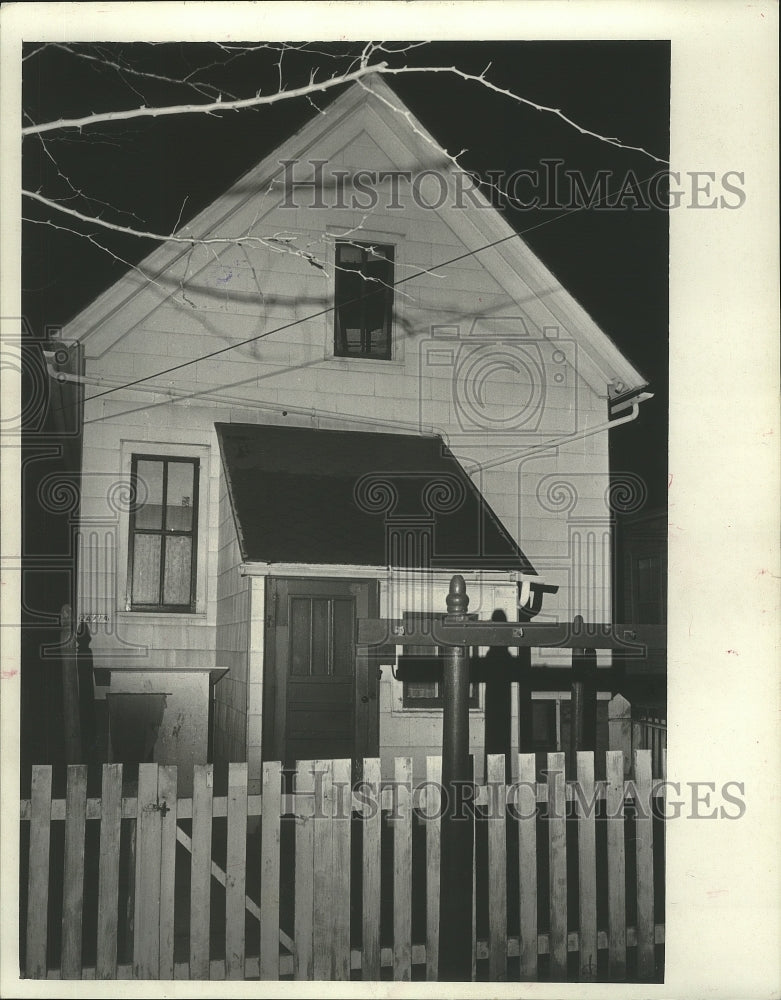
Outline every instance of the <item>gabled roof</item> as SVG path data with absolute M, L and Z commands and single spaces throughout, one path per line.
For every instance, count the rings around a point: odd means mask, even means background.
M 242 556 L 245 562 L 319 564 L 464 570 L 469 569 L 535 572 L 532 566 L 440 437 L 313 429 L 289 426 L 216 423 L 216 429 Z M 394 537 L 419 539 L 410 547 L 395 544 Z
M 608 384 L 621 383 L 624 392 L 642 388 L 647 382 L 610 339 L 488 201 L 475 191 L 469 194 L 482 203 L 479 209 L 447 205 L 447 223 L 466 247 L 472 248 L 494 278 L 519 302 L 534 301 L 550 318 L 550 325 L 558 325 L 579 343 L 578 371 L 599 395 L 606 395 Z M 230 233 L 230 221 L 251 200 L 268 191 L 273 181 L 282 175 L 281 160 L 306 159 L 333 130 L 347 122 L 358 133 L 370 123 L 380 124 L 408 164 L 429 164 L 434 160 L 446 166 L 451 161 L 436 141 L 381 77 L 373 76 L 353 85 L 187 224 L 181 233 L 194 240 Z M 123 332 L 142 320 L 161 300 L 150 293 L 156 278 L 171 268 L 191 250 L 188 243 L 164 243 L 78 315 L 62 333 L 70 340 L 89 339 L 88 352 L 92 357 L 104 353 Z M 259 220 L 276 205 L 275 199 L 265 196 L 256 216 Z

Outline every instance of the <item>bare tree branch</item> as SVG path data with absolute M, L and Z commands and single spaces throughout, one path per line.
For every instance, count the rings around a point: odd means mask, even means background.
M 181 86 L 188 87 L 204 97 L 225 94 L 217 87 L 210 84 L 197 82 L 189 78 L 195 74 L 189 74 L 187 78 L 181 79 L 138 69 L 111 59 L 104 53 L 96 55 L 78 49 L 64 43 L 55 42 L 51 45 L 73 56 L 115 70 L 124 79 L 126 75 L 130 75 L 174 86 Z M 125 81 L 140 97 L 144 97 L 126 79 Z
M 336 75 L 319 83 L 311 79 L 305 86 L 265 95 L 259 94 L 249 98 L 198 104 L 183 104 L 151 108 L 143 106 L 137 109 L 92 114 L 72 119 L 63 119 L 22 128 L 22 137 L 60 129 L 75 128 L 80 129 L 105 122 L 148 117 L 158 117 L 188 114 L 213 114 L 272 104 L 284 99 L 302 97 L 343 85 L 377 73 L 385 64 L 379 64 L 344 74 Z
M 204 114 L 211 115 L 274 104 L 282 100 L 311 96 L 351 82 L 358 82 L 373 76 L 396 76 L 414 74 L 448 74 L 476 84 L 519 104 L 556 117 L 582 135 L 621 149 L 640 153 L 662 164 L 669 162 L 642 147 L 623 143 L 618 137 L 606 136 L 581 126 L 559 109 L 540 104 L 493 83 L 485 77 L 488 67 L 480 74 L 468 73 L 454 66 L 390 67 L 386 61 L 369 65 L 367 61 L 380 47 L 373 43 L 364 49 L 357 69 L 334 75 L 323 81 L 316 81 L 313 73 L 308 84 L 288 90 L 279 90 L 265 95 L 258 93 L 254 97 L 198 104 L 184 104 L 156 107 L 149 107 L 91 114 L 78 118 L 62 119 L 23 127 L 22 136 L 72 128 L 81 129 L 107 122 L 130 119 L 191 114 Z
M 50 46 L 51 43 L 43 43 L 33 50 L 22 56 L 22 63 L 31 58 L 38 55 Z
M 245 236 L 236 235 L 228 237 L 212 237 L 204 238 L 183 236 L 175 233 L 169 234 L 162 234 L 147 230 L 138 229 L 110 222 L 99 217 L 86 214 L 30 190 L 22 189 L 23 195 L 59 212 L 65 213 L 86 223 L 98 225 L 110 230 L 124 234 L 152 240 L 163 243 L 171 242 L 180 243 L 185 245 L 232 244 L 247 242 L 268 245 L 268 241 L 262 237 L 245 235 Z
M 276 234 L 264 237 L 249 234 L 220 237 L 192 237 L 174 233 L 166 235 L 112 223 L 97 216 L 91 216 L 47 198 L 39 193 L 23 189 L 21 194 L 57 211 L 71 216 L 91 225 L 98 225 L 115 232 L 165 243 L 178 243 L 193 249 L 197 246 L 206 246 L 213 250 L 215 246 L 243 246 L 250 245 L 259 246 L 271 251 L 299 257 L 328 277 L 328 270 L 325 263 L 316 253 L 295 244 L 296 235 Z M 88 239 L 96 246 L 105 250 L 118 261 L 133 266 L 103 246 L 90 235 L 75 229 L 59 226 L 49 220 L 37 220 L 26 217 L 27 221 L 66 231 Z M 380 279 L 360 274 L 365 283 L 377 283 L 386 287 L 393 287 Z M 187 297 L 185 288 L 186 276 L 179 282 L 183 301 L 192 306 L 192 302 Z M 330 233 L 324 233 L 325 238 L 343 239 Z M 430 273 L 428 269 L 417 268 L 417 273 Z M 338 266 L 334 265 L 335 270 L 347 270 Z M 400 293 L 406 297 L 406 292 Z

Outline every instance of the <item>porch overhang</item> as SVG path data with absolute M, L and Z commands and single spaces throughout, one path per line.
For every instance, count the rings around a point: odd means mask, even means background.
M 308 578 L 318 576 L 352 579 L 358 577 L 366 577 L 386 580 L 402 573 L 433 579 L 443 584 L 447 584 L 453 571 L 446 569 L 439 570 L 420 567 L 401 568 L 388 565 L 376 566 L 349 564 L 279 563 L 247 562 L 239 565 L 239 571 L 242 576 L 253 577 L 294 577 Z M 526 577 L 522 570 L 483 570 L 477 569 L 461 573 L 467 581 L 480 582 L 487 584 L 517 583 Z
M 245 575 L 293 575 L 288 569 L 319 576 L 329 572 L 384 576 L 395 571 L 437 573 L 491 573 L 508 582 L 536 571 L 440 436 L 314 429 L 292 426 L 215 423 Z

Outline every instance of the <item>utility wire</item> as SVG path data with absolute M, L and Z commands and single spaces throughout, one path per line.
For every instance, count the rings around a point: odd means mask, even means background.
M 200 362 L 206 361 L 235 349 L 243 347 L 277 333 L 283 332 L 298 325 L 329 314 L 335 311 L 338 306 L 334 303 L 324 308 L 254 336 L 156 372 L 106 389 L 84 398 L 85 403 L 172 373 Z M 565 210 L 560 214 L 519 231 L 514 231 L 506 236 L 438 263 L 429 268 L 416 271 L 385 286 L 395 288 L 415 278 L 434 272 L 514 239 L 519 238 L 542 227 L 582 211 L 587 207 L 592 208 L 609 199 L 615 192 L 609 191 L 595 203 Z M 653 174 L 637 182 L 639 188 L 647 184 L 657 175 Z M 340 303 L 340 307 L 360 301 L 361 295 Z
M 103 396 L 132 387 L 148 380 L 161 377 L 196 363 L 208 360 L 232 350 L 243 347 L 272 335 L 333 312 L 338 307 L 336 303 L 322 309 L 254 336 L 162 370 L 115 387 L 111 387 L 85 398 L 85 403 Z M 432 273 L 443 267 L 447 266 L 516 237 L 521 234 L 513 233 L 499 240 L 445 261 L 424 270 L 420 270 L 388 284 L 384 287 L 395 288 L 404 283 L 419 276 Z M 363 296 L 358 296 L 340 302 L 339 307 L 360 302 Z

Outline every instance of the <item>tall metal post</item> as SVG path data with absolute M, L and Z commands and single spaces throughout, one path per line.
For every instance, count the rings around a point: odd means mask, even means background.
M 465 646 L 448 647 L 443 670 L 443 744 L 442 767 L 443 803 L 446 807 L 442 817 L 441 834 L 440 924 L 438 980 L 443 981 L 471 981 L 472 972 L 473 817 L 471 798 L 472 778 L 469 751 L 469 660 Z M 463 577 L 455 574 L 451 580 L 447 603 L 446 623 L 464 622 L 469 601 Z M 471 792 L 465 794 L 468 785 Z
M 571 767 L 575 766 L 576 754 L 578 750 L 596 751 L 596 734 L 597 666 L 595 649 L 577 648 L 572 649 L 573 675 L 571 689 L 571 722 L 570 741 Z
M 75 630 L 71 606 L 66 604 L 61 607 L 60 623 L 64 733 L 65 763 L 80 763 L 82 759 L 81 727 L 80 722 L 78 673 L 76 650 Z
M 518 692 L 518 742 L 519 752 L 524 753 L 533 752 L 534 746 L 532 735 L 532 705 L 530 676 L 531 666 L 531 647 L 519 647 L 517 652 L 518 660 L 518 674 L 519 678 L 517 686 Z

